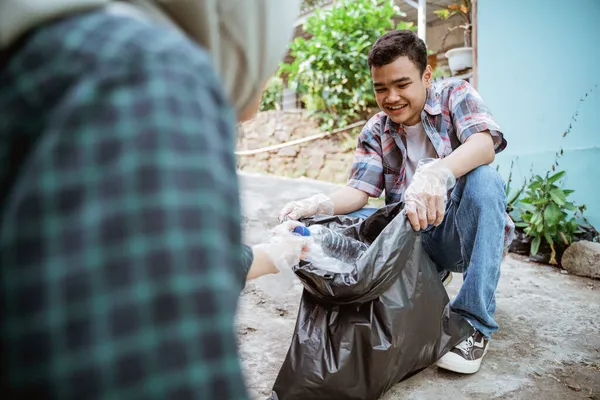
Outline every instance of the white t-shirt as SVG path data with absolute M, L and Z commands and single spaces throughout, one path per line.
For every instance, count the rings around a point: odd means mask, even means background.
M 406 148 L 407 152 L 406 167 L 406 185 L 409 185 L 416 170 L 419 161 L 425 158 L 438 158 L 437 154 L 423 127 L 422 122 L 412 126 L 403 126 L 406 133 Z

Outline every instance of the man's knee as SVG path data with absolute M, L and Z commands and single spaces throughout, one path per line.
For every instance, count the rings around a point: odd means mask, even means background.
M 488 165 L 484 165 L 477 168 L 472 171 L 465 176 L 465 185 L 462 196 L 462 200 L 466 200 L 485 209 L 489 206 L 502 206 L 502 211 L 504 211 L 506 204 L 506 200 L 505 185 L 504 181 L 500 175 L 495 169 Z

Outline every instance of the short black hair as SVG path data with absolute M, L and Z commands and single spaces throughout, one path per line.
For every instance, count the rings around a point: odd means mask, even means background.
M 370 68 L 374 67 L 378 68 L 390 64 L 400 57 L 406 56 L 417 66 L 422 76 L 425 71 L 427 64 L 427 49 L 423 40 L 418 37 L 415 33 L 409 30 L 394 30 L 385 34 L 378 39 L 372 47 L 368 56 L 368 64 Z

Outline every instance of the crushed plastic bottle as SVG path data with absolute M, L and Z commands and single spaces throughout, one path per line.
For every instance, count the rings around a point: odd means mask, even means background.
M 352 270 L 354 262 L 361 257 L 368 247 L 367 245 L 350 237 L 341 234 L 321 225 L 313 225 L 309 227 L 300 226 L 295 228 L 294 232 L 303 236 L 309 236 L 313 238 L 315 246 L 312 246 L 307 255 L 307 259 L 320 269 L 335 273 L 347 272 Z

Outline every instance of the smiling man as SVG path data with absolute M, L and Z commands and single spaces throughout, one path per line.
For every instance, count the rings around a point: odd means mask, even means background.
M 511 239 L 514 225 L 506 213 L 505 185 L 498 173 L 489 166 L 496 154 L 506 148 L 506 140 L 477 92 L 464 80 L 448 80 L 433 84 L 431 67 L 427 63 L 426 44 L 411 31 L 390 31 L 376 41 L 368 57 L 377 103 L 382 111 L 370 119 L 360 134 L 348 184 L 329 196 L 322 194 L 287 204 L 280 213 L 280 218 L 296 219 L 317 214 L 346 214 L 365 218 L 376 210 L 364 207 L 370 197 L 378 197 L 385 191 L 386 205 L 404 200 L 407 215 L 414 230 L 421 231 L 424 248 L 437 266 L 442 277 L 447 277 L 450 271 L 463 273 L 464 279 L 461 289 L 452 303 L 452 309 L 470 322 L 474 329 L 473 334 L 437 362 L 439 367 L 460 373 L 477 373 L 487 351 L 491 334 L 499 328 L 493 316 L 496 308 L 495 293 L 500 275 L 500 267 L 504 252 Z

